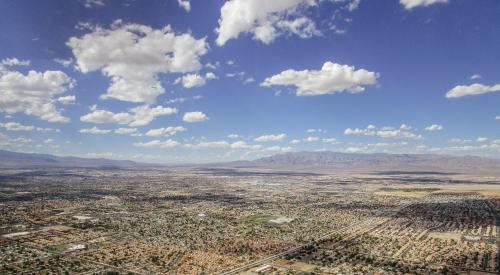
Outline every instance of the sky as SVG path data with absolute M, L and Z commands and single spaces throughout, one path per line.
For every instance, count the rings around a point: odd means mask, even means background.
M 500 0 L 240 0 L 225 1 L 215 0 L 72 0 L 23 1 L 1 0 L 0 5 L 0 149 L 16 151 L 87 157 L 100 157 L 160 163 L 197 163 L 252 159 L 286 152 L 323 150 L 353 153 L 402 153 L 472 155 L 500 158 Z

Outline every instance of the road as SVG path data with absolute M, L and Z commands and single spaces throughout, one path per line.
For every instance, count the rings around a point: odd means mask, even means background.
M 304 244 L 298 246 L 282 252 L 272 255 L 260 259 L 243 265 L 234 269 L 226 271 L 219 273 L 219 275 L 225 275 L 236 274 L 258 266 L 270 263 L 272 261 L 293 253 L 302 249 L 308 246 L 316 244 L 318 241 L 325 240 L 336 234 L 341 234 L 349 230 L 360 226 L 363 230 L 356 231 L 354 235 L 352 234 L 348 237 L 352 237 L 374 229 L 376 227 L 388 221 L 388 218 L 384 219 L 377 223 L 374 223 L 375 218 L 369 218 L 364 220 L 330 232 L 323 235 L 314 241 Z M 393 215 L 399 211 L 411 205 L 412 204 L 407 204 L 385 211 L 393 213 L 387 216 Z M 375 215 L 377 217 L 381 215 Z M 382 214 L 381 212 L 378 213 Z

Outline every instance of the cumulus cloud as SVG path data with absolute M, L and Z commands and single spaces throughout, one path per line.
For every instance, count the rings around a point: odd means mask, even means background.
M 111 130 L 104 129 L 100 129 L 94 126 L 95 127 L 90 128 L 86 128 L 82 129 L 79 130 L 80 133 L 90 134 L 94 134 L 99 135 L 106 134 L 111 132 Z
M 23 125 L 19 123 L 15 122 L 10 122 L 6 123 L 0 123 L 0 127 L 4 128 L 9 131 L 31 131 L 35 130 L 35 126 L 29 125 Z
M 316 142 L 320 140 L 320 138 L 318 137 L 312 136 L 308 136 L 310 137 L 305 138 L 304 141 L 309 142 Z
M 149 142 L 138 142 L 133 144 L 134 146 L 139 147 L 152 147 L 167 148 L 171 148 L 176 147 L 182 145 L 178 142 L 170 139 L 163 141 L 158 140 L 154 140 Z
M 216 41 L 217 45 L 221 46 L 231 39 L 236 39 L 242 33 L 249 33 L 253 34 L 253 38 L 267 44 L 272 42 L 275 38 L 283 33 L 292 33 L 300 36 L 306 38 L 319 34 L 314 23 L 309 19 L 298 15 L 297 10 L 298 8 L 313 6 L 317 4 L 315 0 L 276 0 L 272 1 L 258 0 L 234 0 L 225 2 L 221 9 L 221 14 L 218 22 L 220 26 L 215 30 L 218 35 Z M 288 17 L 296 17 L 291 19 Z
M 188 12 L 191 10 L 191 4 L 189 0 L 178 0 L 178 2 L 179 6 Z
M 315 23 L 310 19 L 306 17 L 300 17 L 292 20 L 286 20 L 278 21 L 276 24 L 278 27 L 288 31 L 302 38 L 310 38 L 316 36 L 322 35 L 320 31 L 316 29 Z
M 412 128 L 412 127 L 406 124 L 402 124 L 400 127 L 401 130 L 411 130 Z M 372 126 L 374 127 L 373 124 Z
M 206 53 L 208 45 L 204 39 L 195 39 L 190 33 L 176 35 L 169 26 L 159 29 L 154 29 L 148 26 L 137 24 L 124 24 L 118 20 L 112 24 L 110 29 L 105 29 L 98 27 L 94 27 L 91 32 L 81 37 L 71 37 L 67 43 L 75 57 L 78 70 L 84 73 L 99 70 L 111 79 L 111 84 L 106 93 L 100 97 L 104 99 L 112 98 L 124 101 L 153 103 L 157 96 L 165 92 L 158 78 L 158 74 L 165 73 L 184 73 L 201 69 L 200 57 Z
M 188 112 L 183 115 L 183 121 L 191 123 L 196 122 L 202 122 L 209 119 L 207 115 L 202 112 L 198 111 L 194 111 L 196 112 Z
M 485 137 L 479 137 L 475 140 L 480 143 L 485 142 L 489 139 Z
M 59 71 L 51 71 L 39 72 L 31 70 L 26 74 L 17 71 L 13 71 L 0 67 L 0 110 L 9 114 L 18 113 L 23 113 L 27 115 L 32 115 L 44 120 L 51 122 L 69 122 L 68 118 L 62 115 L 55 105 L 56 100 L 54 96 L 61 94 L 74 87 L 75 81 L 63 72 Z M 5 62 L 5 60 L 1 63 L 17 63 L 12 61 Z
M 31 60 L 20 60 L 14 57 L 10 58 L 3 59 L 0 63 L 1 65 L 6 66 L 29 66 L 31 62 L 29 61 Z
M 228 138 L 234 138 L 232 139 L 237 138 L 240 136 L 237 134 L 230 134 L 229 133 Z
M 137 128 L 118 128 L 114 130 L 115 135 L 116 134 L 125 135 L 139 135 L 138 130 Z
M 148 124 L 153 121 L 156 117 L 170 115 L 177 113 L 177 109 L 173 108 L 160 106 L 152 107 L 148 105 L 137 106 L 139 107 L 130 108 L 129 112 L 125 112 L 115 113 L 110 111 L 95 109 L 91 112 L 79 118 L 82 122 L 99 123 L 113 123 L 125 125 L 126 124 L 133 127 L 138 126 L 143 126 Z
M 397 129 L 399 130 L 379 130 L 376 135 L 382 138 L 389 138 L 408 139 L 414 139 L 416 140 L 423 139 L 423 137 L 414 133 L 406 131 L 401 130 Z
M 344 65 L 339 64 L 328 61 L 323 64 L 321 70 L 307 70 L 297 71 L 292 69 L 286 70 L 274 76 L 266 78 L 261 85 L 267 87 L 277 85 L 291 85 L 296 87 L 296 95 L 301 96 L 310 96 L 330 94 L 343 92 L 358 93 L 365 91 L 365 85 L 373 85 L 377 83 L 378 73 L 369 71 L 364 69 L 360 69 L 356 70 L 354 66 Z
M 84 2 L 84 6 L 87 8 L 100 7 L 105 6 L 105 1 L 103 0 L 83 0 Z
M 184 144 L 183 147 L 191 149 L 204 149 L 223 148 L 229 148 L 231 144 L 226 141 L 204 141 L 196 144 Z
M 144 135 L 153 137 L 166 136 L 166 137 L 174 135 L 180 132 L 186 131 L 187 129 L 182 126 L 177 126 L 175 127 L 171 127 L 152 129 L 150 130 Z
M 278 153 L 282 153 L 289 152 L 293 150 L 293 147 L 288 147 L 276 146 L 272 146 L 270 147 L 266 147 L 261 150 L 261 151 L 265 152 Z
M 496 116 L 495 120 L 500 120 L 500 115 L 498 116 Z
M 419 135 L 404 129 L 413 129 L 409 126 L 404 124 L 398 129 L 391 127 L 386 127 L 378 128 L 373 125 L 369 125 L 366 129 L 354 128 L 349 128 L 345 129 L 344 133 L 345 135 L 364 136 L 376 136 L 382 138 L 410 139 L 418 140 L 423 139 L 422 135 Z
M 50 128 L 36 127 L 32 125 L 24 125 L 20 123 L 16 122 L 9 122 L 5 123 L 0 123 L 0 127 L 1 127 L 9 131 L 28 131 L 47 132 L 60 132 L 60 129 L 54 128 Z
M 446 97 L 449 98 L 457 98 L 465 96 L 476 95 L 484 94 L 486 93 L 499 92 L 500 90 L 500 83 L 497 84 L 492 86 L 485 85 L 477 83 L 475 83 L 471 85 L 459 85 L 450 90 L 446 93 Z
M 272 134 L 270 135 L 263 135 L 258 137 L 254 139 L 254 141 L 261 142 L 276 142 L 285 140 L 287 137 L 287 135 L 283 133 L 275 135 Z
M 324 143 L 328 143 L 334 145 L 334 144 L 338 144 L 340 143 L 337 139 L 333 138 L 325 138 L 321 140 Z
M 69 104 L 74 104 L 76 101 L 76 97 L 73 95 L 69 95 L 67 96 L 63 96 L 58 98 L 57 101 L 61 103 L 62 104 L 68 105 Z
M 260 145 L 252 145 L 248 144 L 244 141 L 237 141 L 230 144 L 230 146 L 231 149 L 240 149 L 255 150 L 259 150 L 263 147 Z
M 376 135 L 376 131 L 369 129 L 361 129 L 357 128 L 351 129 L 353 128 L 346 128 L 344 132 L 345 135 L 365 136 L 372 136 Z
M 418 7 L 422 7 L 420 6 L 426 7 L 434 4 L 443 3 L 448 3 L 448 0 L 400 0 L 400 4 L 404 6 L 405 9 L 409 10 Z
M 218 78 L 217 77 L 214 73 L 210 72 L 208 72 L 204 76 L 196 73 L 192 74 L 188 74 L 176 79 L 175 84 L 182 83 L 183 87 L 186 88 L 200 87 L 206 84 L 207 80 L 214 79 Z
M 425 127 L 425 131 L 439 131 L 443 129 L 443 126 L 441 125 L 435 124 L 433 124 L 427 127 Z

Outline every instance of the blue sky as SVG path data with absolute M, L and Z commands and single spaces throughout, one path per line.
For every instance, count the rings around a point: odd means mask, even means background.
M 500 157 L 500 2 L 495 0 L 389 0 L 385 1 L 349 0 L 236 0 L 228 1 L 190 0 L 113 1 L 109 0 L 49 1 L 7 1 L 0 1 L 0 148 L 9 150 L 90 157 L 103 157 L 167 163 L 208 162 L 255 158 L 285 152 L 307 150 L 327 150 L 347 152 L 430 153 Z

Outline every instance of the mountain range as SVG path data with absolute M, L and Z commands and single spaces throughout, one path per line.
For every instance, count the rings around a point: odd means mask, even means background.
M 357 153 L 343 153 L 326 151 L 316 152 L 310 152 L 304 151 L 280 154 L 249 161 L 240 161 L 227 163 L 226 166 L 238 168 L 251 168 L 292 170 L 337 171 L 342 170 L 353 171 L 431 171 L 482 174 L 500 174 L 500 159 L 495 159 L 473 156 L 455 156 L 431 154 L 397 154 L 375 153 L 371 154 Z
M 294 170 L 301 171 L 321 171 L 325 172 L 346 171 L 427 171 L 482 174 L 500 174 L 500 160 L 474 156 L 454 156 L 430 154 L 396 154 L 376 153 L 372 154 L 354 153 L 343 153 L 326 151 L 316 152 L 303 151 L 280 154 L 248 161 L 237 161 L 224 163 L 195 165 L 182 165 L 186 167 L 221 167 L 247 169 L 279 170 L 288 171 Z M 165 165 L 143 163 L 127 160 L 116 160 L 100 158 L 63 157 L 46 154 L 24 153 L 0 150 L 0 168 L 35 168 L 46 167 L 73 168 L 77 167 L 84 168 L 135 168 L 160 167 Z
M 137 168 L 149 166 L 154 166 L 151 164 L 140 163 L 127 160 L 114 160 L 102 158 L 92 158 L 70 157 L 63 157 L 46 154 L 24 153 L 0 150 L 0 168 L 36 168 L 47 167 L 70 168 L 74 167 L 85 168 Z

